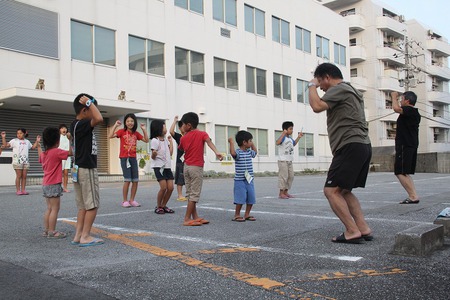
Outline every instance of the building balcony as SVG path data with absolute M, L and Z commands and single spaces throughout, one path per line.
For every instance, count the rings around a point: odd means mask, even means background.
M 366 26 L 366 22 L 364 17 L 362 15 L 358 14 L 349 14 L 345 16 L 345 18 L 349 24 L 349 28 L 350 34 L 356 33 L 361 31 L 365 30 Z
M 357 89 L 363 92 L 367 91 L 367 89 L 368 83 L 367 78 L 359 76 L 360 77 L 351 77 L 351 84 Z
M 396 49 L 389 47 L 378 47 L 377 50 L 377 58 L 384 61 L 389 61 L 395 64 L 399 65 L 403 65 L 404 63 L 404 57 L 400 51 Z
M 397 37 L 401 37 L 405 35 L 407 28 L 406 24 L 399 22 L 399 21 L 387 16 L 379 16 L 381 17 L 377 17 L 376 24 L 377 24 L 377 28 Z
M 427 94 L 427 100 L 431 102 L 437 102 L 446 104 L 450 105 L 450 94 L 449 92 L 435 91 L 429 91 Z
M 388 91 L 390 92 L 391 91 L 403 92 L 405 90 L 401 87 L 400 87 L 398 79 L 396 78 L 386 76 L 382 76 L 378 78 L 379 84 L 379 90 Z
M 367 58 L 366 50 L 364 46 L 360 45 L 350 46 L 350 63 L 353 64 L 361 62 L 366 60 Z
M 426 41 L 426 46 L 427 50 L 434 52 L 438 55 L 447 57 L 450 56 L 450 44 L 446 42 L 441 41 L 437 39 L 430 39 Z
M 434 65 L 429 65 L 427 66 L 426 67 L 426 71 L 429 75 L 436 76 L 442 78 L 446 80 L 450 80 L 450 68 L 444 66 Z

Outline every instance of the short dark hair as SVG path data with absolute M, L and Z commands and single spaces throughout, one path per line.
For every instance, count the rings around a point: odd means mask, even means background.
M 23 133 L 25 138 L 28 137 L 28 133 L 26 129 L 24 128 L 18 128 L 17 131 L 19 131 L 19 130 L 23 132 L 21 133 Z
M 132 129 L 131 129 L 133 133 L 136 132 L 137 128 L 137 119 L 135 115 L 136 114 L 130 113 L 126 115 L 125 116 L 123 120 L 124 129 L 126 130 L 127 128 L 126 124 L 126 120 L 129 118 L 132 118 L 134 121 L 134 125 Z
M 238 131 L 235 137 L 236 141 L 238 145 L 238 146 L 242 146 L 244 141 L 248 141 L 252 139 L 253 139 L 253 137 L 251 133 L 247 131 L 241 130 L 242 131 Z
M 77 115 L 81 112 L 83 108 L 85 108 L 87 107 L 83 105 L 79 102 L 81 98 L 81 97 L 85 96 L 92 100 L 94 97 L 88 94 L 82 93 L 78 95 L 77 95 L 74 100 L 73 105 L 76 115 Z M 95 101 L 94 104 L 97 105 L 97 101 Z
M 179 128 L 181 128 L 183 124 L 183 123 L 180 119 L 177 124 Z
M 47 150 L 53 148 L 55 148 L 60 139 L 60 136 L 59 129 L 55 127 L 46 127 L 43 132 L 42 136 L 44 148 Z
M 289 129 L 289 128 L 294 126 L 294 123 L 291 121 L 286 121 L 282 123 L 282 129 L 285 130 Z
M 69 129 L 68 128 L 66 125 L 67 124 L 60 124 L 58 128 L 59 130 L 63 128 Z
M 199 119 L 198 115 L 194 112 L 189 112 L 187 113 L 186 113 L 182 116 L 181 121 L 184 124 L 191 124 L 191 126 L 195 129 L 196 129 L 199 123 Z
M 318 77 L 322 78 L 326 76 L 327 75 L 334 79 L 343 79 L 343 77 L 342 73 L 339 68 L 335 65 L 330 63 L 323 63 L 318 66 L 317 67 L 314 73 L 314 77 L 316 78 Z
M 151 139 L 159 137 L 163 135 L 163 126 L 165 125 L 164 121 L 160 120 L 153 120 L 150 125 L 150 137 Z
M 415 106 L 417 100 L 417 96 L 414 92 L 410 91 L 405 91 L 407 92 L 403 93 L 403 96 L 405 100 L 408 100 L 411 105 Z

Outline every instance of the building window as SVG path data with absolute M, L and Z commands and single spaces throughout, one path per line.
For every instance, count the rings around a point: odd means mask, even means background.
M 275 149 L 275 155 L 278 156 L 279 154 L 279 148 L 276 144 L 276 142 L 283 132 L 284 131 L 276 130 L 274 132 Z
M 316 35 L 316 53 L 317 57 L 321 57 L 327 60 L 329 60 L 330 57 L 329 52 L 329 40 L 325 38 L 318 35 Z
M 356 38 L 351 38 L 353 39 L 349 39 L 349 45 L 352 46 L 356 46 L 357 45 L 357 41 Z
M 308 90 L 309 92 L 308 85 L 308 81 L 297 79 L 297 102 L 302 103 L 309 104 L 309 95 Z
M 213 0 L 213 18 L 216 20 L 232 25 L 237 26 L 237 17 L 236 0 Z
M 387 121 L 389 122 L 385 122 L 386 130 L 386 138 L 389 139 L 395 139 L 396 135 L 396 133 L 397 123 L 395 122 Z
M 246 82 L 247 92 L 251 93 L 255 93 L 259 95 L 265 95 L 267 94 L 266 89 L 266 71 L 264 70 L 248 66 L 246 66 Z
M 238 64 L 234 62 L 229 61 L 218 58 L 214 58 L 214 85 L 217 86 L 232 89 L 238 90 Z
M 216 125 L 215 128 L 215 141 L 214 143 L 218 151 L 223 154 L 225 162 L 226 161 L 232 161 L 233 159 L 230 154 L 229 144 L 228 140 L 231 136 L 235 142 L 235 137 L 237 132 L 239 131 L 239 127 L 231 126 L 220 125 Z
M 129 69 L 132 70 L 137 71 L 164 76 L 164 44 L 159 42 L 154 41 L 129 35 Z
M 251 133 L 253 137 L 253 142 L 257 150 L 259 156 L 260 155 L 268 155 L 268 132 L 266 129 L 248 128 L 247 131 Z
M 195 12 L 200 13 L 198 14 L 203 14 L 203 0 L 175 0 L 175 5 L 182 8 Z
M 311 53 L 311 32 L 305 29 L 296 26 L 295 28 L 296 32 L 296 48 L 299 50 L 305 51 L 306 52 Z
M 179 48 L 175 47 L 175 74 L 176 78 L 193 82 L 204 83 L 204 56 L 203 54 L 192 51 Z
M 346 47 L 342 45 L 335 43 L 334 44 L 334 61 L 337 65 L 338 64 L 345 66 L 346 64 Z
M 354 68 L 350 69 L 350 77 L 358 77 L 358 73 L 357 68 Z
M 280 98 L 286 100 L 290 100 L 291 98 L 291 77 L 284 75 L 273 73 L 273 79 L 274 97 L 276 98 Z
M 299 140 L 298 145 L 299 152 L 299 156 L 314 156 L 314 135 L 311 133 L 304 133 L 303 137 Z
M 273 16 L 272 17 L 272 37 L 273 41 L 287 45 L 290 45 L 290 37 L 289 22 L 286 21 Z
M 71 20 L 71 54 L 72 59 L 80 60 L 90 62 L 112 66 L 116 66 L 115 51 L 115 31 L 101 27 L 87 24 Z
M 245 20 L 245 30 L 252 33 L 262 36 L 265 36 L 265 13 L 262 11 L 256 8 L 246 5 L 244 6 Z

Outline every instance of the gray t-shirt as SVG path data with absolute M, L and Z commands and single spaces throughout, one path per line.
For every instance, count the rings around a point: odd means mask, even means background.
M 353 143 L 370 144 L 370 140 L 368 136 L 368 129 L 364 111 L 364 103 L 362 94 L 346 82 L 342 82 L 328 89 L 322 99 L 328 104 L 329 108 L 327 111 L 327 127 L 330 145 L 333 155 L 346 144 Z

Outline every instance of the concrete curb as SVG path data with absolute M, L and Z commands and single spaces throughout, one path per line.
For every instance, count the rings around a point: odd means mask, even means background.
M 395 237 L 395 244 L 391 253 L 396 255 L 415 256 L 425 256 L 438 249 L 442 248 L 444 243 L 444 225 L 428 224 L 422 224 L 397 233 Z

